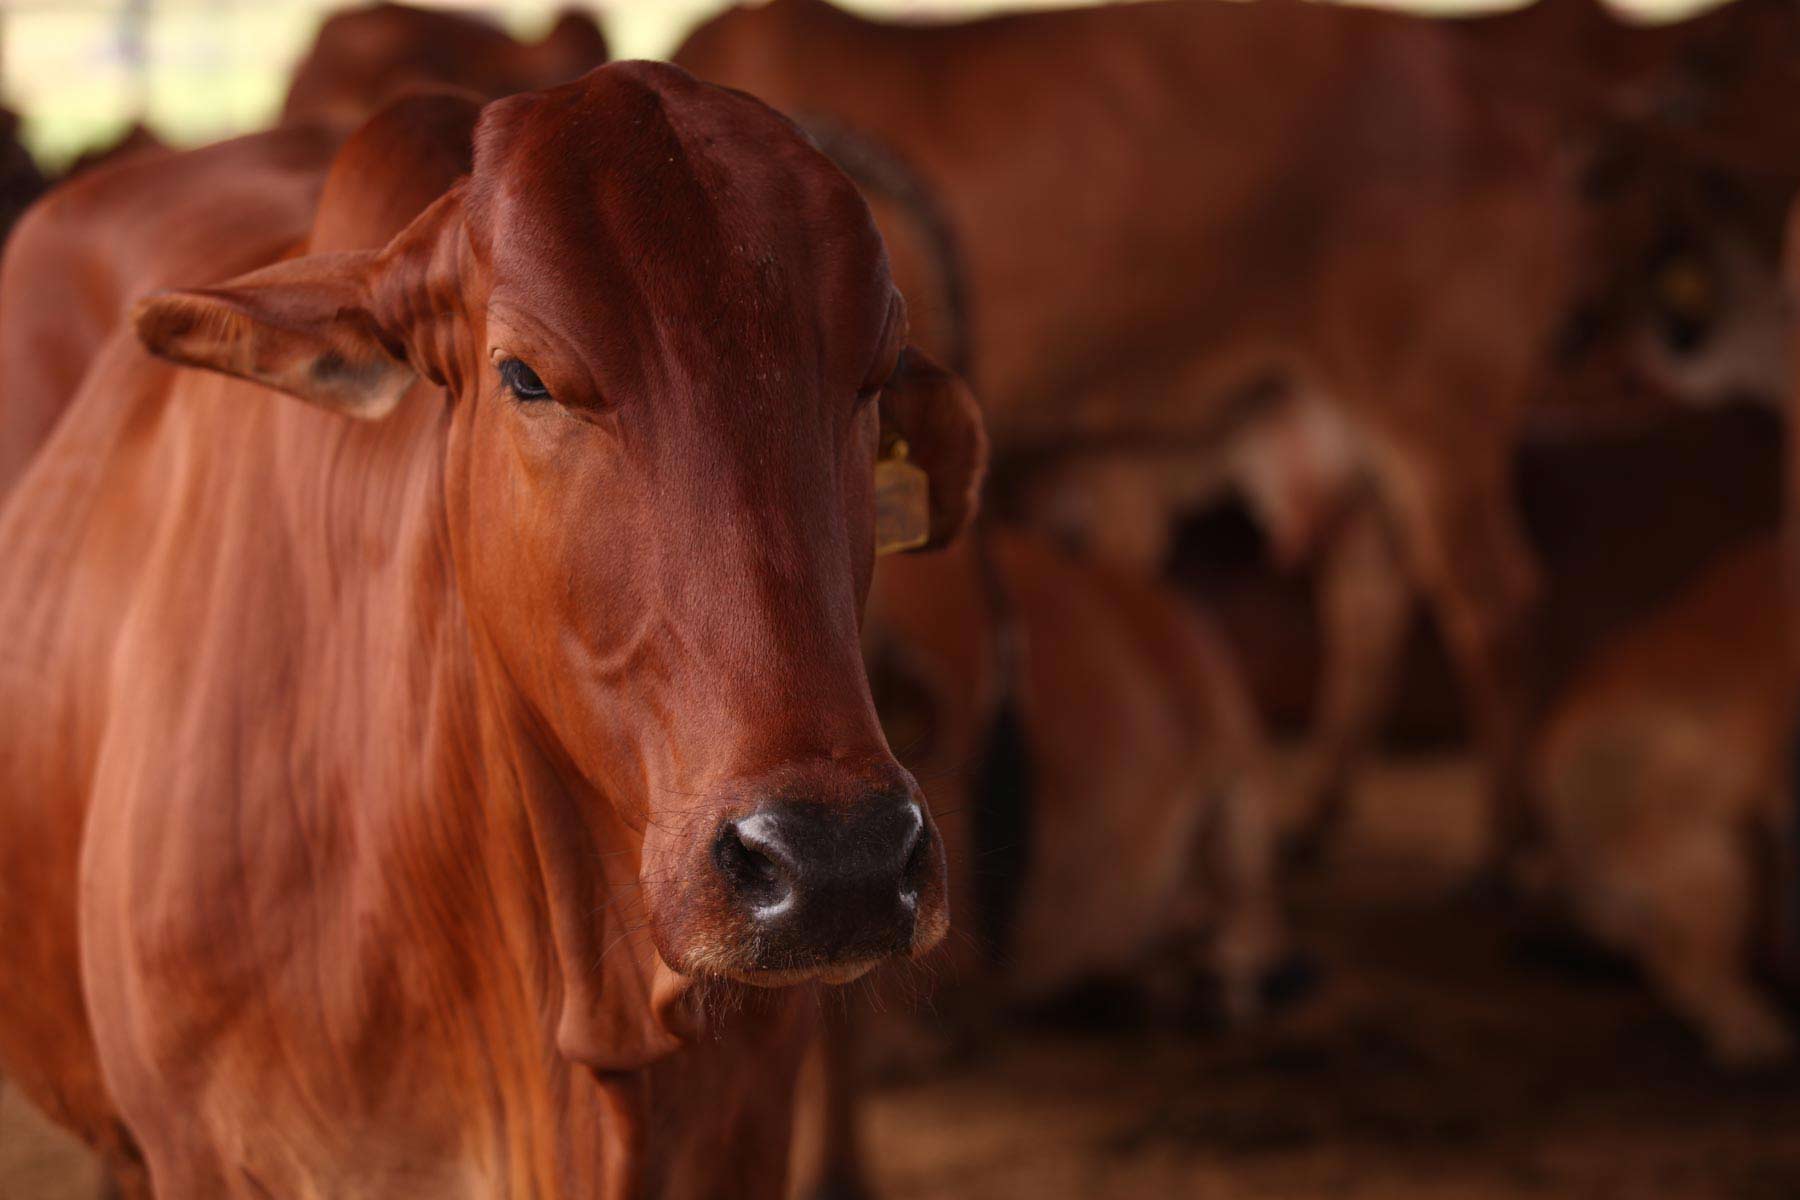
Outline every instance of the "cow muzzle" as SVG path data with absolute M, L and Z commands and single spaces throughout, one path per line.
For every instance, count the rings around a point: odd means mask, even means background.
M 801 800 L 773 800 L 722 822 L 712 840 L 709 857 L 731 926 L 737 930 L 734 950 L 714 966 L 718 972 L 744 982 L 774 986 L 815 978 L 846 983 L 885 958 L 924 952 L 941 939 L 947 922 L 942 845 L 921 804 L 909 795 L 882 794 L 842 807 Z

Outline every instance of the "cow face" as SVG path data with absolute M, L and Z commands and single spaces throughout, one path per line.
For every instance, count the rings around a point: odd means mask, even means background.
M 474 171 L 380 251 L 298 258 L 215 289 L 155 296 L 138 311 L 139 336 L 163 357 L 247 377 L 342 413 L 377 420 L 401 405 L 452 403 L 442 428 L 448 540 L 477 653 L 523 734 L 580 786 L 552 788 L 533 817 L 549 872 L 566 969 L 592 972 L 578 927 L 606 906 L 599 862 L 623 840 L 638 856 L 644 920 L 664 961 L 678 972 L 766 983 L 852 976 L 883 956 L 929 949 L 946 928 L 942 850 L 913 780 L 896 764 L 880 731 L 859 653 L 858 628 L 874 559 L 879 460 L 902 456 L 929 479 L 928 545 L 951 538 L 971 516 L 986 449 L 967 389 L 905 345 L 905 315 L 866 208 L 849 182 L 771 109 L 663 65 L 606 67 L 569 86 L 488 106 L 475 133 Z
M 1594 297 L 1567 332 L 1594 360 L 1620 356 L 1633 377 L 1662 398 L 1693 404 L 1775 397 L 1786 393 L 1783 302 L 1776 277 L 1782 224 L 1798 178 L 1793 165 L 1800 154 L 1800 123 L 1793 119 L 1800 81 L 1793 49 L 1800 44 L 1800 7 L 1778 0 L 1741 0 L 1662 26 L 1603 25 L 1607 59 L 1596 79 L 1604 122 L 1590 131 L 1597 136 L 1587 197 L 1594 226 Z
M 1627 142 L 1602 159 L 1589 183 L 1594 254 L 1581 336 L 1565 339 L 1564 368 L 1610 357 L 1658 397 L 1695 406 L 1745 399 L 1773 400 L 1785 391 L 1785 306 L 1776 272 L 1785 189 L 1746 186 L 1730 173 L 1708 168 L 1655 143 L 1648 152 Z
M 1677 230 L 1653 252 L 1645 272 L 1639 322 L 1631 347 L 1633 364 L 1642 376 L 1661 391 L 1689 404 L 1706 405 L 1749 398 L 1771 404 L 1785 393 L 1787 372 L 1786 315 L 1773 252 L 1758 250 L 1751 239 L 1720 223 L 1708 227 L 1695 225 Z

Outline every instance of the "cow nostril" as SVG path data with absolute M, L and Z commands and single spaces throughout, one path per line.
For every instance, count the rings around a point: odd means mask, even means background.
M 730 822 L 720 832 L 713 846 L 714 861 L 721 873 L 735 891 L 754 907 L 762 907 L 779 903 L 789 895 L 791 886 L 787 873 L 772 855 L 747 843 L 738 823 Z
M 901 873 L 901 892 L 903 897 L 910 901 L 916 901 L 917 895 L 930 869 L 931 841 L 922 820 L 912 834 Z

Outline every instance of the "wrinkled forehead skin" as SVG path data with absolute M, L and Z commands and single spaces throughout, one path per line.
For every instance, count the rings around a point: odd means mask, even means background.
M 475 166 L 468 190 L 470 238 L 491 269 L 489 321 L 585 378 L 547 380 L 554 391 L 578 389 L 599 402 L 624 405 L 658 393 L 785 401 L 863 382 L 890 331 L 895 305 L 884 252 L 866 205 L 851 183 L 784 118 L 749 96 L 707 85 L 666 64 L 633 63 L 602 69 L 563 87 L 490 105 L 477 132 Z

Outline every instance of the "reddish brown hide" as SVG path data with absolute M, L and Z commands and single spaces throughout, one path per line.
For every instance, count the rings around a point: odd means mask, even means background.
M 572 9 L 564 10 L 541 41 L 520 43 L 494 24 L 462 13 L 384 3 L 336 12 L 323 23 L 314 43 L 295 70 L 281 114 L 282 123 L 322 123 L 351 128 L 398 94 L 424 86 L 463 86 L 488 99 L 563 84 L 609 59 L 606 37 L 588 14 Z
M 1703 579 L 1660 612 L 1614 638 L 1587 666 L 1549 721 L 1538 767 L 1549 835 L 1546 879 L 1583 927 L 1600 940 L 1637 960 L 1673 1008 L 1699 1028 L 1715 1058 L 1729 1066 L 1757 1066 L 1792 1054 L 1793 1034 L 1757 975 L 1769 968 L 1795 982 L 1800 893 L 1796 886 L 1796 810 L 1791 770 L 1795 689 L 1791 668 L 1778 649 L 1791 635 L 1777 541 L 1764 538 L 1725 555 Z
M 239 139 L 176 156 L 166 149 L 150 148 L 91 170 L 58 186 L 21 219 L 0 260 L 0 294 L 10 297 L 0 328 L 0 497 L 6 494 L 63 414 L 109 335 L 118 328 L 136 298 L 154 288 L 221 280 L 292 250 L 303 240 L 339 137 L 317 129 L 299 129 Z M 182 186 L 160 187 L 157 181 L 178 161 Z M 363 140 L 367 151 L 392 152 Z
M 65 181 L 84 173 L 112 165 L 135 155 L 165 150 L 169 147 L 154 131 L 141 121 L 134 121 L 110 141 L 93 145 L 70 162 L 62 177 Z
M 0 993 L 0 1072 L 103 1152 L 130 1197 L 779 1195 L 795 1071 L 813 999 L 802 983 L 933 946 L 945 925 L 941 847 L 879 729 L 858 647 L 858 622 L 872 566 L 874 459 L 886 424 L 930 477 L 936 543 L 969 519 L 985 443 L 967 390 L 910 349 L 873 222 L 851 184 L 771 110 L 664 66 L 627 64 L 480 109 L 455 96 L 404 100 L 356 135 L 328 174 L 311 220 L 143 248 L 131 290 L 209 274 L 249 241 L 294 248 L 236 279 L 152 297 L 107 338 L 67 412 L 0 510 L 0 629 L 0 925 L 0 977 L 35 981 Z M 258 161 L 289 132 L 163 160 L 153 188 L 204 204 L 215 155 Z M 92 234 L 135 228 L 143 195 L 111 175 L 83 193 Z

